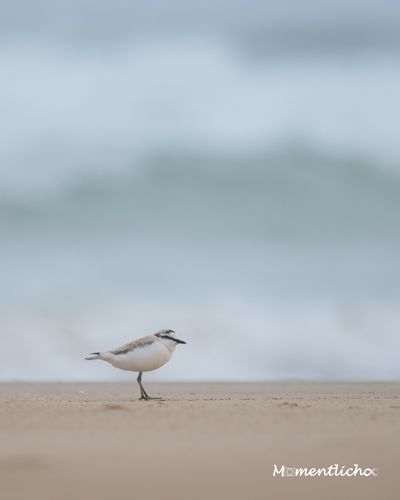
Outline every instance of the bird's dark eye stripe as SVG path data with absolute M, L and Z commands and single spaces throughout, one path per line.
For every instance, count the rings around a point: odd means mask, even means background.
M 175 338 L 168 335 L 162 335 L 161 338 L 165 338 L 166 339 L 172 340 L 178 343 L 178 342 Z

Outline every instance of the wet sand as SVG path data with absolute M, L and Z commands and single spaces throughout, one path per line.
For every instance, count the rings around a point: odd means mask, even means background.
M 73 384 L 0 384 L 0 499 L 7 500 L 149 499 L 194 500 L 228 499 L 232 500 L 301 499 L 374 499 L 397 500 L 400 496 L 400 382 L 364 383 L 273 382 L 269 383 L 186 383 L 144 384 L 150 394 L 164 396 L 165 400 L 144 402 L 137 400 L 138 389 L 135 383 Z M 322 467 L 335 464 L 350 466 L 356 463 L 363 467 L 379 468 L 378 477 L 285 477 L 272 477 L 274 464 L 298 467 Z

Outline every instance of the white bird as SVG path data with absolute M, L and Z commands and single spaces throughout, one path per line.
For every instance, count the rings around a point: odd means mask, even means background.
M 137 379 L 140 389 L 141 395 L 140 400 L 158 399 L 156 398 L 150 398 L 146 392 L 141 382 L 143 372 L 147 371 L 151 371 L 159 368 L 169 361 L 178 343 L 179 344 L 186 344 L 186 342 L 176 338 L 174 331 L 169 329 L 163 329 L 152 335 L 143 337 L 128 343 L 111 351 L 97 352 L 92 353 L 84 359 L 89 360 L 102 360 L 108 362 L 117 368 L 128 371 L 139 372 Z

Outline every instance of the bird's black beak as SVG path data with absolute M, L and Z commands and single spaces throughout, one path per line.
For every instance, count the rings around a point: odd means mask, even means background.
M 176 343 L 181 344 L 186 344 L 186 342 L 182 340 L 175 338 L 173 339 Z

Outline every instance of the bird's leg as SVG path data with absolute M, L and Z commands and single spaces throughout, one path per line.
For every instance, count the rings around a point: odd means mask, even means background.
M 139 374 L 137 378 L 137 382 L 138 382 L 140 388 L 141 394 L 140 400 L 145 400 L 149 399 L 149 398 L 142 385 L 141 380 L 142 376 L 142 372 L 139 372 Z
M 139 374 L 137 378 L 137 381 L 140 387 L 141 395 L 140 400 L 159 400 L 163 398 L 157 397 L 149 397 L 143 386 L 141 382 L 142 374 L 142 372 L 139 372 Z

